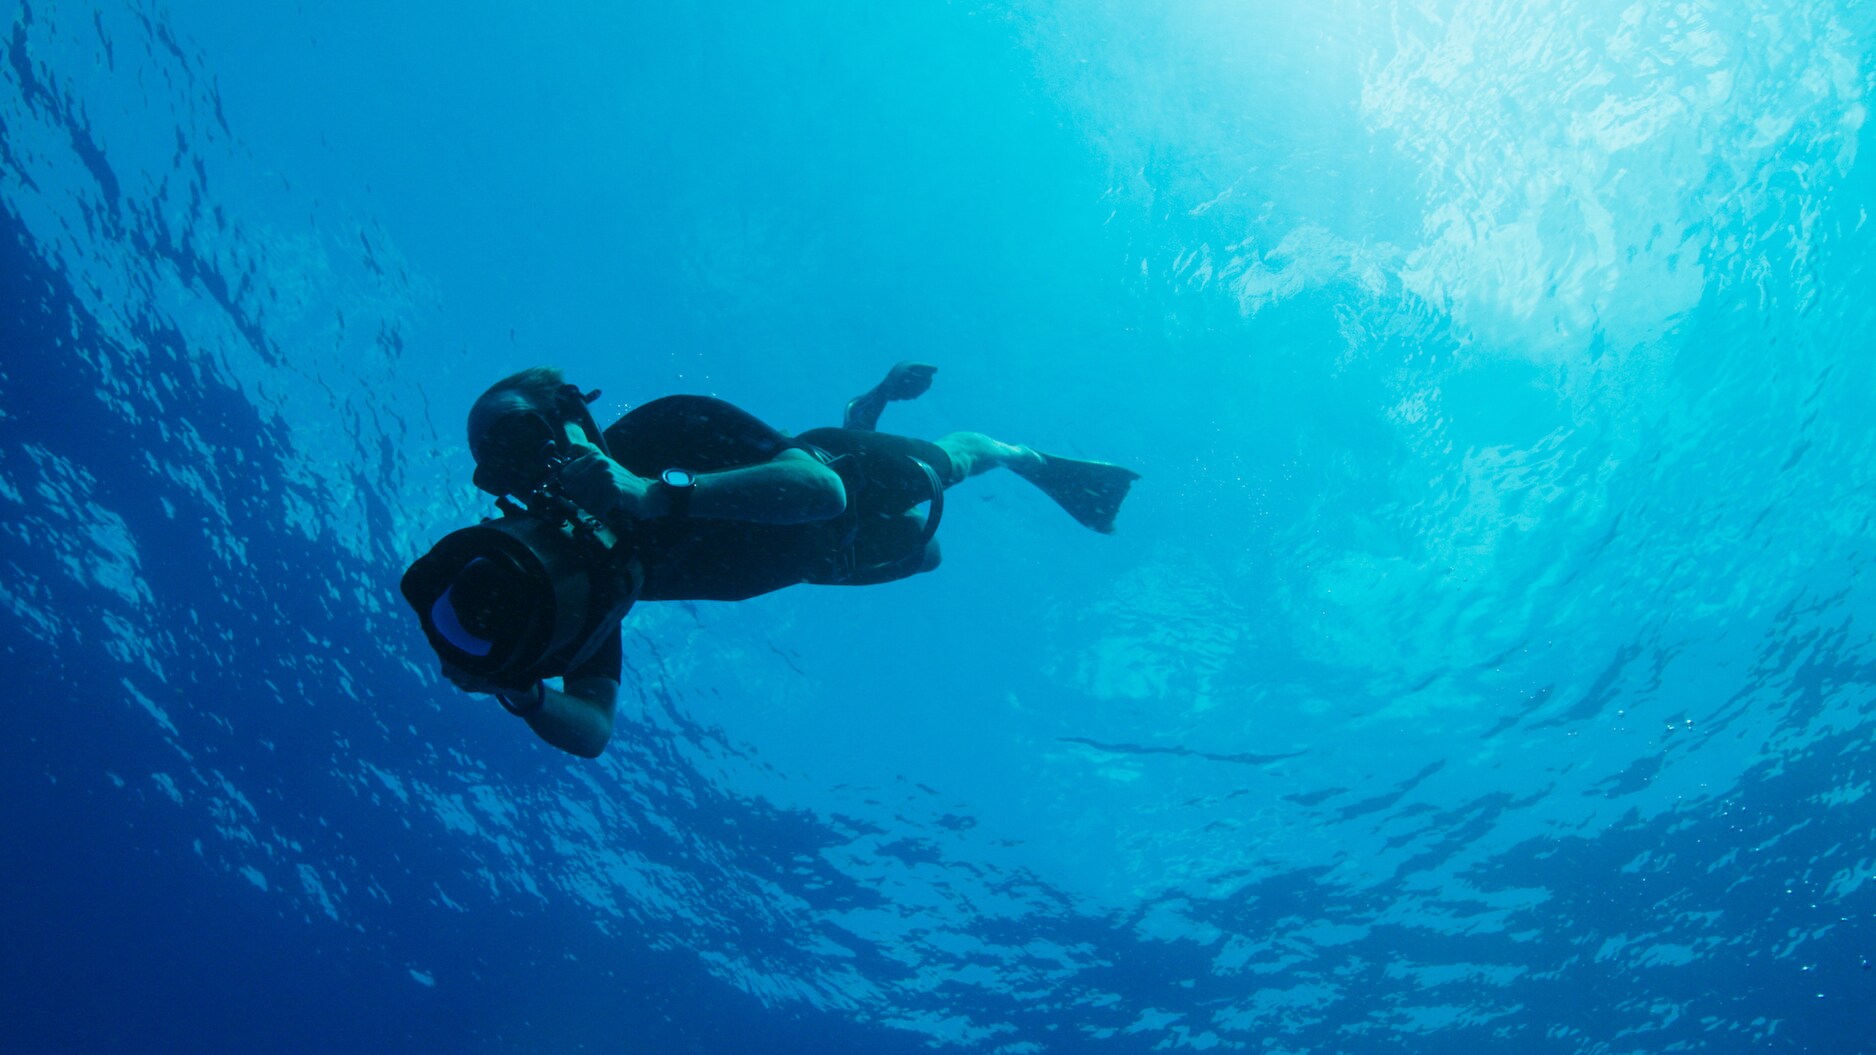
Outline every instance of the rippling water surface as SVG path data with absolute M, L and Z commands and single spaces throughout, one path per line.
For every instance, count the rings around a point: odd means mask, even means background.
M 1868 104 L 1876 85 L 1876 17 L 1867 3 L 1353 2 L 754 4 L 630 11 L 616 5 L 100 3 L 34 1 L 0 13 L 0 635 L 11 675 L 0 775 L 5 1017 L 21 1051 L 1049 1052 L 1860 1051 L 1876 1047 L 1875 554 L 1876 359 Z M 1141 470 L 1117 537 L 1085 533 L 1021 483 L 988 477 L 955 494 L 940 574 L 866 591 L 790 590 L 741 605 L 642 605 L 627 623 L 621 734 L 598 763 L 559 757 L 496 708 L 443 685 L 393 586 L 408 559 L 483 509 L 468 482 L 461 413 L 488 380 L 531 362 L 560 362 L 614 414 L 667 391 L 714 393 L 794 431 L 824 424 L 896 359 L 939 363 L 935 390 L 885 423 L 921 436 L 968 428 Z

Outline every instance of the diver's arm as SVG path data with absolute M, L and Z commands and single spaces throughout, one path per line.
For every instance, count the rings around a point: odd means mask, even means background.
M 538 736 L 553 747 L 581 757 L 593 758 L 602 753 L 612 734 L 618 686 L 616 678 L 597 676 L 563 679 L 565 691 L 553 690 L 538 680 L 530 690 L 517 691 L 461 669 L 444 660 L 440 667 L 445 678 L 467 693 L 497 697 L 504 708 L 523 718 Z
M 565 679 L 565 692 L 539 684 L 542 701 L 539 708 L 521 715 L 533 731 L 549 745 L 584 758 L 596 758 L 603 752 L 613 732 L 618 683 L 610 678 Z M 525 697 L 517 701 L 524 708 L 528 702 Z
M 715 473 L 698 474 L 692 490 L 688 516 L 776 524 L 790 524 L 832 519 L 846 510 L 846 492 L 839 476 L 813 456 L 799 449 L 789 449 L 763 464 Z M 661 488 L 652 488 L 653 501 L 662 504 L 667 495 Z M 657 509 L 655 515 L 668 515 L 669 508 Z
M 763 464 L 695 476 L 687 516 L 775 524 L 797 524 L 838 517 L 846 508 L 846 492 L 839 476 L 807 452 L 789 448 Z M 657 519 L 671 514 L 668 489 L 635 475 L 590 446 L 581 444 L 585 452 L 561 471 L 561 483 L 571 499 L 598 515 L 640 520 Z

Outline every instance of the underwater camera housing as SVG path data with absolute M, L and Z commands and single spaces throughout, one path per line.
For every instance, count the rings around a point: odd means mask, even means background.
M 542 678 L 559 676 L 586 659 L 608 638 L 636 598 L 641 576 L 631 548 L 615 531 L 560 495 L 552 479 L 517 504 L 505 497 L 498 503 L 504 515 L 448 534 L 408 568 L 400 583 L 401 592 L 415 611 L 431 646 L 442 661 L 503 687 L 523 690 Z

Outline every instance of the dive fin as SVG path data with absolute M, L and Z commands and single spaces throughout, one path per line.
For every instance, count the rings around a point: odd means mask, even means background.
M 1020 474 L 1041 490 L 1084 526 L 1102 533 L 1113 533 L 1115 518 L 1134 480 L 1140 479 L 1139 474 L 1128 469 L 1107 463 L 1070 459 L 1037 452 L 1043 463 L 1040 468 L 1019 470 Z

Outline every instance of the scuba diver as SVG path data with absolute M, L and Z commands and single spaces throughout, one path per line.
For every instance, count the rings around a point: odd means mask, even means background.
M 622 666 L 621 619 L 637 600 L 740 600 L 800 583 L 855 586 L 884 583 L 935 570 L 946 489 L 990 469 L 1007 468 L 1037 486 L 1081 524 L 1107 534 L 1137 473 L 1118 466 L 1053 456 L 972 432 L 954 433 L 934 442 L 877 432 L 877 421 L 888 402 L 914 399 L 930 388 L 935 366 L 900 362 L 878 386 L 847 403 L 843 425 L 790 437 L 725 401 L 699 396 L 666 396 L 632 410 L 602 432 L 587 407 L 600 393 L 584 393 L 552 368 L 532 368 L 500 380 L 475 401 L 467 420 L 476 487 L 495 496 L 502 516 L 450 534 L 411 566 L 400 583 L 450 681 L 467 692 L 492 695 L 550 745 L 581 757 L 597 757 L 610 739 Z

